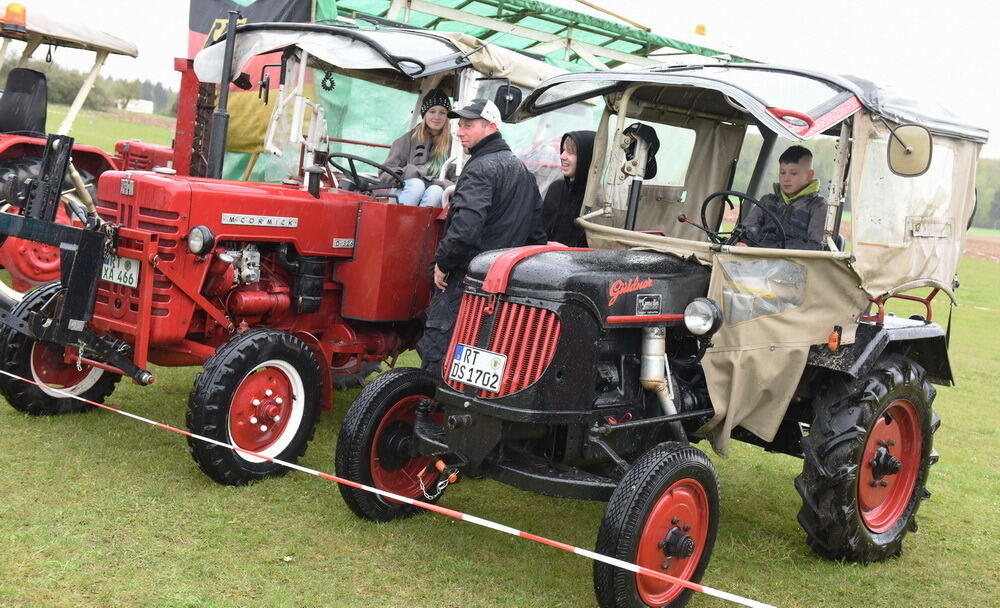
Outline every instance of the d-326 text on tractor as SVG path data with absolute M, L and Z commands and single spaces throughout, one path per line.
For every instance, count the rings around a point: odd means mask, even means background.
M 943 112 L 895 97 L 864 80 L 763 65 L 723 64 L 563 75 L 546 81 L 524 101 L 515 120 L 595 96 L 605 104 L 578 224 L 585 228 L 590 249 L 541 246 L 485 253 L 472 260 L 449 354 L 439 373 L 395 368 L 364 388 L 346 416 L 337 448 L 337 474 L 412 498 L 436 501 L 456 473 L 491 477 L 523 489 L 555 496 L 609 501 L 597 537 L 596 551 L 684 579 L 699 580 L 709 562 L 718 527 L 720 500 L 716 468 L 691 442 L 705 439 L 722 455 L 733 438 L 804 459 L 795 486 L 803 500 L 798 517 L 810 546 L 823 557 L 869 563 L 898 555 L 924 498 L 939 418 L 932 409 L 936 384 L 951 384 L 946 332 L 931 320 L 931 299 L 942 291 L 953 300 L 957 265 L 973 210 L 976 157 L 988 134 Z M 800 218 L 776 216 L 756 198 L 779 136 L 788 140 L 833 139 L 832 174 L 823 176 L 828 202 L 821 250 L 806 250 L 784 231 Z M 601 606 L 681 606 L 692 591 L 596 562 L 593 587 Z M 411 515 L 415 507 L 342 486 L 346 503 L 360 516 L 382 522 Z M 925 314 L 903 319 L 884 312 L 887 299 L 912 298 L 925 304 Z M 733 189 L 738 158 L 761 145 L 744 193 Z M 745 220 L 758 207 L 777 247 L 737 247 L 762 243 L 761 228 Z M 851 248 L 841 235 L 842 203 L 851 200 Z M 747 135 L 753 126 L 763 136 L 760 145 Z M 919 288 L 932 290 L 921 298 L 904 293 Z

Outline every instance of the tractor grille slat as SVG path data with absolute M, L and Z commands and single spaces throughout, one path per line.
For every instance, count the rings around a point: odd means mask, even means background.
M 544 372 L 555 353 L 560 331 L 560 322 L 556 314 L 548 310 L 505 301 L 495 304 L 495 317 L 487 349 L 506 356 L 507 362 L 499 393 L 483 390 L 477 391 L 480 397 L 502 397 L 519 391 L 533 384 Z M 464 294 L 455 328 L 445 362 L 450 364 L 458 344 L 476 345 L 483 325 L 486 320 L 489 301 L 487 297 L 470 294 Z M 465 391 L 465 385 L 448 379 L 448 369 L 446 365 L 443 374 L 449 386 L 459 391 Z

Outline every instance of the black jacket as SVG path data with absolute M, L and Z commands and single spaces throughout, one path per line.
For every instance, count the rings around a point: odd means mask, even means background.
M 558 242 L 571 247 L 587 247 L 586 232 L 574 223 L 575 218 L 579 216 L 587 183 L 593 152 L 595 131 L 574 131 L 563 135 L 560 146 L 560 152 L 564 151 L 566 138 L 572 138 L 577 147 L 577 157 L 576 176 L 572 181 L 564 178 L 552 183 L 546 192 L 543 204 L 543 220 L 549 240 Z
M 444 235 L 438 247 L 433 261 L 445 273 L 464 272 L 472 258 L 484 251 L 545 243 L 547 239 L 542 224 L 542 201 L 534 178 L 522 162 L 515 157 L 498 132 L 484 138 L 470 150 L 471 156 L 458 179 L 446 221 Z

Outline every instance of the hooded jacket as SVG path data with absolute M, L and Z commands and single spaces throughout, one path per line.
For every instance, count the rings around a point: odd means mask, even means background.
M 443 238 L 440 242 L 433 261 L 443 273 L 464 272 L 472 258 L 484 251 L 545 243 L 546 237 L 542 222 L 542 201 L 534 178 L 522 162 L 515 157 L 498 132 L 485 137 L 470 150 L 470 158 L 458 179 L 446 220 Z
M 543 215 L 545 230 L 549 239 L 571 247 L 587 247 L 586 232 L 573 221 L 579 216 L 587 183 L 593 150 L 595 131 L 570 131 L 564 135 L 560 144 L 560 154 L 564 151 L 566 139 L 570 138 L 574 141 L 577 151 L 576 173 L 574 179 L 563 178 L 551 184 L 546 193 L 543 204 Z
M 785 235 L 786 249 L 822 250 L 827 207 L 826 200 L 819 192 L 819 179 L 814 179 L 795 195 L 789 197 L 781 191 L 779 184 L 774 184 L 774 192 L 761 198 L 760 203 L 780 219 Z M 753 205 L 745 217 L 744 226 L 751 232 L 751 237 L 762 247 L 780 247 L 780 237 L 773 220 Z

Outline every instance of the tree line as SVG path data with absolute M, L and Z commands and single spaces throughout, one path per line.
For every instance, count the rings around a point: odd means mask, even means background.
M 177 111 L 177 93 L 157 82 L 99 77 L 84 104 L 83 108 L 103 111 L 126 105 L 130 100 L 143 99 L 151 100 L 154 105 L 154 113 L 175 116 Z M 71 104 L 86 77 L 84 73 L 40 60 L 30 59 L 25 67 L 45 73 L 47 82 L 49 104 Z M 15 67 L 18 59 L 17 55 L 8 55 L 0 72 L 0 83 L 5 83 L 10 70 Z

